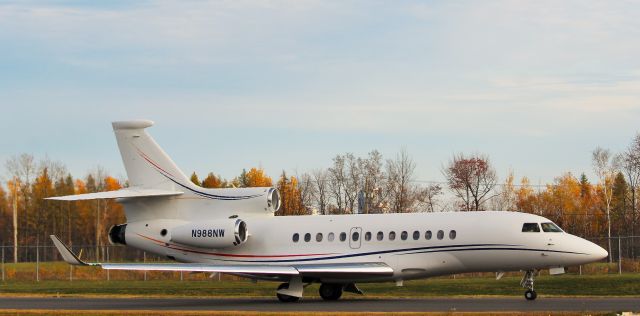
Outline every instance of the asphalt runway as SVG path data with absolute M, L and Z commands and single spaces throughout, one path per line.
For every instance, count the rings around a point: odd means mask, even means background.
M 67 297 L 60 298 L 48 297 L 0 297 L 0 309 L 36 309 L 59 310 L 154 310 L 235 311 L 309 311 L 394 312 L 461 311 L 481 312 L 520 311 L 524 312 L 535 311 L 640 311 L 640 298 L 539 298 L 535 301 L 527 301 L 523 298 L 442 298 L 408 299 L 344 299 L 333 302 L 327 302 L 314 298 L 308 298 L 295 303 L 281 303 L 276 299 L 260 298 L 256 299 L 234 298 L 132 298 L 101 298 Z

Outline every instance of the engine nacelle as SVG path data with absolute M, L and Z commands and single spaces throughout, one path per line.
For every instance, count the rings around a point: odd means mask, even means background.
M 171 230 L 171 241 L 177 243 L 189 246 L 215 249 L 236 246 L 245 242 L 248 237 L 248 232 L 246 223 L 239 219 L 227 219 L 223 220 L 196 222 L 192 222 L 176 227 Z
M 126 245 L 126 228 L 127 224 L 121 224 L 119 225 L 115 225 L 111 227 L 108 233 L 108 238 L 110 243 L 113 245 L 119 244 Z

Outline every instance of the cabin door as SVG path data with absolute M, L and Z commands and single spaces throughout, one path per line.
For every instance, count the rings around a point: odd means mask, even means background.
M 355 249 L 356 249 L 360 248 L 361 244 L 362 234 L 362 228 L 360 227 L 354 227 L 350 229 L 349 242 L 350 248 Z

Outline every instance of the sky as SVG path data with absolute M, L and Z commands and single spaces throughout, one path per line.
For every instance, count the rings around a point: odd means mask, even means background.
M 156 121 L 149 131 L 185 173 L 205 174 L 211 171 L 231 179 L 243 169 L 259 166 L 274 178 L 283 170 L 293 174 L 329 167 L 334 155 L 349 152 L 362 156 L 374 149 L 391 159 L 404 147 L 416 163 L 415 180 L 442 181 L 441 169 L 455 153 L 481 153 L 489 156 L 501 179 L 512 169 L 516 177 L 528 176 L 533 183 L 547 183 L 566 172 L 592 176 L 591 151 L 598 145 L 620 153 L 640 130 L 640 2 L 623 1 L 340 1 L 0 1 L 0 163 L 21 152 L 63 162 L 74 176 L 80 177 L 98 166 L 119 177 L 126 177 L 109 122 L 141 118 Z M 2 163 L 0 175 L 7 175 Z

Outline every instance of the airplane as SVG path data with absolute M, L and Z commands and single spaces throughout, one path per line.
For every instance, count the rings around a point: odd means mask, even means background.
M 595 262 L 608 256 L 608 252 L 596 244 L 565 232 L 549 219 L 533 214 L 499 211 L 297 216 L 274 216 L 281 204 L 278 189 L 271 187 L 206 189 L 193 184 L 146 131 L 155 123 L 146 119 L 112 122 L 113 128 L 130 185 L 120 190 L 48 198 L 52 200 L 71 201 L 101 199 L 114 199 L 124 206 L 127 222 L 111 227 L 108 233 L 110 243 L 124 245 L 159 255 L 171 261 L 167 263 L 88 263 L 83 261 L 55 236 L 51 235 L 52 241 L 66 262 L 73 265 L 96 266 L 109 270 L 181 271 L 231 274 L 251 279 L 281 282 L 275 293 L 281 302 L 296 302 L 303 296 L 303 287 L 313 283 L 320 283 L 319 294 L 325 301 L 338 300 L 344 292 L 363 294 L 356 284 L 370 282 L 395 282 L 399 287 L 406 280 L 473 272 L 495 272 L 498 279 L 508 271 L 523 271 L 522 285 L 527 300 L 535 300 L 534 278 L 541 269 L 549 269 L 551 275 L 564 273 L 564 267 Z

